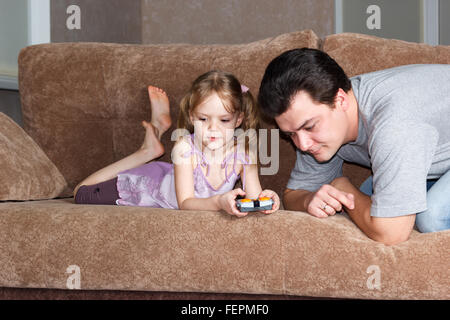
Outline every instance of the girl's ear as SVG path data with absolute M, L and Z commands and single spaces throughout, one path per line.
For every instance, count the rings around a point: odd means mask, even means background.
M 236 128 L 240 126 L 244 118 L 244 112 L 240 112 L 236 123 L 236 127 L 235 125 Z

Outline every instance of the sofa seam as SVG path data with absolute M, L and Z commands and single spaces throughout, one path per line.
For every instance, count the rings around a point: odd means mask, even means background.
M 319 37 L 318 36 L 317 45 L 317 46 L 320 51 L 324 51 L 323 48 L 324 48 L 324 44 L 326 37 L 321 38 Z

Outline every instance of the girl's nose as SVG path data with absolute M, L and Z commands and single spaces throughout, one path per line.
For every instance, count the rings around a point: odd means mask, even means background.
M 216 121 L 213 120 L 209 122 L 208 129 L 211 131 L 217 130 L 218 129 L 218 125 Z

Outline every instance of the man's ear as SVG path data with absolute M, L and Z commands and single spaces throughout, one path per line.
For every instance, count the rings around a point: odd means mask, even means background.
M 335 107 L 337 107 L 345 111 L 349 108 L 348 94 L 341 88 L 340 88 L 337 93 L 335 99 Z

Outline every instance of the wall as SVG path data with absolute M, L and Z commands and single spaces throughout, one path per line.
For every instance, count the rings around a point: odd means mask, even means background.
M 16 0 L 14 1 L 0 1 L 0 45 L 0 71 L 0 75 L 4 75 L 17 76 L 17 54 L 21 48 L 27 45 L 28 40 L 27 31 L 27 0 Z
M 22 117 L 20 99 L 19 92 L 14 90 L 6 90 L 0 89 L 0 112 L 4 113 L 11 118 L 18 124 L 22 126 L 23 122 L 22 121 Z
M 208 0 L 142 0 L 142 42 L 146 44 L 153 43 L 186 43 L 203 44 L 220 43 L 224 44 L 231 43 L 244 43 L 266 38 L 284 33 L 307 29 L 312 29 L 321 37 L 334 33 L 334 0 Z
M 141 0 L 51 0 L 51 42 L 77 42 L 81 41 L 98 42 L 129 43 L 141 43 Z M 81 29 L 67 29 L 66 21 L 71 15 L 66 12 L 67 8 L 71 5 L 77 5 L 80 7 Z
M 19 50 L 28 44 L 27 26 L 27 0 L 17 0 L 13 1 L 0 1 L 0 78 L 3 76 L 16 77 L 18 72 L 17 57 Z M 22 124 L 22 117 L 20 107 L 20 97 L 18 91 L 14 90 L 3 90 L 9 86 L 5 86 L 2 82 L 0 89 L 0 112 L 4 113 L 10 117 L 20 125 Z
M 446 0 L 441 0 L 439 4 L 439 11 L 440 33 L 440 44 L 445 45 L 450 45 L 450 21 L 449 16 L 450 18 L 450 1 Z
M 423 37 L 422 28 L 423 22 L 421 18 L 422 14 L 422 0 L 342 0 L 343 9 L 343 32 L 350 32 L 361 33 L 386 38 L 391 38 L 414 42 L 423 42 Z M 371 14 L 366 12 L 367 8 L 373 4 L 379 6 L 381 15 L 381 28 L 368 30 L 366 23 Z

